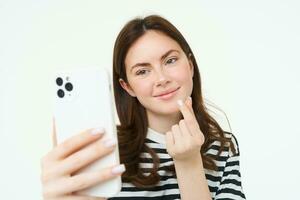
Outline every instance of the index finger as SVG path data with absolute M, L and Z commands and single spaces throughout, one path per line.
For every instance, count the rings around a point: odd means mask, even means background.
M 179 106 L 179 108 L 183 116 L 189 130 L 193 135 L 199 128 L 198 121 L 197 121 L 195 116 L 194 114 L 187 105 L 188 101 L 190 101 L 191 100 L 186 100 L 183 104 L 182 100 L 178 100 L 177 102 Z
M 56 146 L 55 147 L 50 153 L 50 157 L 54 159 L 61 159 L 65 158 L 75 152 L 86 146 L 91 143 L 101 138 L 104 133 L 104 129 L 102 128 L 95 128 L 93 129 L 89 129 L 82 132 L 73 136 L 72 136 Z

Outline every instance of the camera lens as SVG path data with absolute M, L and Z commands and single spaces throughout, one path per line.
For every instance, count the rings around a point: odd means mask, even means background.
M 65 87 L 67 91 L 72 91 L 73 87 L 73 85 L 69 82 L 67 83 L 66 83 Z
M 59 77 L 56 79 L 56 83 L 59 87 L 60 86 L 63 84 L 63 79 Z
M 61 89 L 60 88 L 57 92 L 58 97 L 63 98 L 65 94 L 63 90 Z

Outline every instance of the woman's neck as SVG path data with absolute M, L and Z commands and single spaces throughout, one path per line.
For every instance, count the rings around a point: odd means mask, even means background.
M 165 133 L 171 130 L 171 128 L 173 125 L 178 123 L 182 117 L 181 113 L 179 112 L 169 115 L 159 115 L 155 113 L 149 112 L 147 112 L 148 122 L 148 127 L 160 133 Z

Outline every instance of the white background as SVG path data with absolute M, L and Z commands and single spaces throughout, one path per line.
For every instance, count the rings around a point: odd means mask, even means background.
M 300 78 L 299 48 L 300 44 L 300 5 L 298 1 L 243 1 L 239 0 L 233 1 L 141 1 L 73 1 L 1 1 L 0 6 L 0 115 L 0 132 L 1 136 L 0 155 L 0 181 L 1 199 L 41 199 L 40 193 L 41 188 L 39 180 L 40 170 L 40 158 L 51 149 L 51 102 L 50 96 L 51 74 L 54 70 L 66 65 L 95 64 L 111 69 L 112 63 L 112 53 L 114 41 L 119 31 L 126 21 L 136 16 L 151 14 L 159 14 L 170 20 L 185 36 L 192 48 L 197 59 L 202 78 L 205 98 L 215 104 L 227 114 L 233 133 L 238 137 L 241 153 L 241 168 L 244 191 L 248 199 L 270 199 L 274 200 L 295 199 L 299 185 L 299 148 Z M 224 115 L 219 117 L 220 122 L 225 127 Z

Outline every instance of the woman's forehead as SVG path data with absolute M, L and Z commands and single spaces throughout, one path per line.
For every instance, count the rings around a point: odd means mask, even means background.
M 171 50 L 176 50 L 180 52 L 182 51 L 182 50 L 179 44 L 174 40 L 172 38 L 161 32 L 157 31 L 149 30 L 151 31 L 148 31 L 136 41 L 135 41 L 129 49 L 126 56 L 125 60 L 125 64 L 128 65 L 134 64 L 134 62 L 145 62 L 150 61 L 154 59 L 160 59 L 162 55 Z

